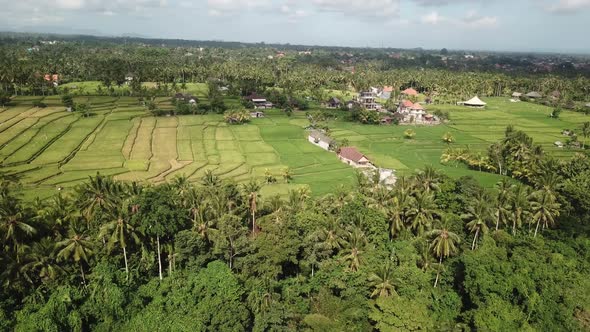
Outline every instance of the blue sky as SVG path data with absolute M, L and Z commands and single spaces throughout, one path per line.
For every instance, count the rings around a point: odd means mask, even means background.
M 0 0 L 0 30 L 53 32 L 96 33 L 111 35 L 131 34 L 152 37 L 255 42 L 274 42 L 300 44 L 413 48 L 411 47 L 486 50 L 590 52 L 590 42 L 586 34 L 590 31 L 590 0 L 200 0 L 196 1 L 184 0 Z

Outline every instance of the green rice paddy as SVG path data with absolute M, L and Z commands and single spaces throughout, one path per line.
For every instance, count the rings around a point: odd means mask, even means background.
M 341 185 L 351 185 L 354 181 L 354 170 L 339 161 L 334 153 L 328 152 L 308 143 L 305 128 L 308 124 L 304 112 L 295 112 L 291 118 L 277 110 L 268 111 L 266 118 L 254 119 L 249 124 L 231 126 L 224 123 L 221 115 L 202 115 L 153 118 L 148 115 L 133 97 L 75 97 L 91 105 L 93 116 L 88 117 L 66 112 L 59 102 L 59 96 L 42 99 L 49 107 L 42 109 L 32 107 L 32 103 L 42 97 L 15 97 L 13 106 L 0 111 L 0 162 L 2 171 L 20 175 L 26 198 L 46 197 L 56 192 L 59 187 L 70 188 L 98 172 L 123 180 L 148 181 L 154 183 L 162 183 L 182 174 L 196 183 L 208 169 L 220 177 L 245 182 L 253 178 L 262 180 L 267 169 L 277 177 L 277 183 L 263 187 L 262 195 L 281 194 L 301 186 L 308 186 L 314 194 L 324 194 Z M 489 144 L 501 138 L 507 125 L 511 124 L 527 132 L 550 153 L 560 157 L 570 157 L 575 151 L 553 147 L 553 142 L 567 139 L 560 134 L 564 128 L 575 129 L 590 118 L 580 113 L 562 112 L 560 119 L 549 119 L 550 108 L 530 103 L 511 103 L 505 98 L 487 98 L 488 107 L 483 110 L 434 105 L 429 108 L 450 111 L 452 122 L 438 126 L 412 126 L 417 134 L 413 140 L 403 138 L 403 131 L 409 126 L 374 126 L 352 123 L 339 119 L 330 122 L 331 135 L 338 139 L 346 139 L 364 153 L 378 166 L 396 169 L 401 174 L 410 173 L 427 165 L 432 165 L 455 177 L 472 175 L 489 187 L 499 180 L 500 176 L 467 169 L 463 166 L 443 165 L 439 162 L 441 152 L 448 146 L 440 140 L 444 133 L 451 131 L 456 139 L 455 146 L 468 146 L 473 150 L 485 150 Z M 293 180 L 288 185 L 281 177 L 282 171 L 288 167 L 292 170 Z M 158 100 L 162 108 L 171 107 L 169 100 L 163 98 Z

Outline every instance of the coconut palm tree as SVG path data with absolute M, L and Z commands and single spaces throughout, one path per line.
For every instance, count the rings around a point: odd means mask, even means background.
M 434 196 L 428 192 L 424 191 L 422 192 L 418 192 L 416 193 L 413 205 L 410 207 L 407 213 L 408 218 L 408 222 L 410 222 L 410 227 L 415 231 L 417 235 L 422 235 L 424 231 L 430 228 L 432 222 L 437 214 L 436 205 L 434 201 Z
M 376 271 L 371 273 L 368 278 L 369 282 L 369 286 L 373 288 L 373 290 L 371 294 L 371 298 L 380 297 L 388 297 L 392 295 L 398 295 L 395 290 L 393 276 L 393 270 L 392 266 L 389 261 L 386 264 Z
M 473 251 L 475 248 L 477 239 L 488 231 L 488 224 L 493 218 L 493 211 L 490 204 L 491 199 L 488 194 L 484 192 L 479 192 L 469 206 L 466 208 L 467 213 L 463 214 L 462 218 L 468 221 L 466 226 L 474 236 L 471 248 Z
M 252 220 L 252 232 L 254 235 L 257 231 L 256 220 L 257 204 L 257 200 L 259 196 L 258 192 L 261 188 L 261 185 L 257 182 L 253 180 L 243 186 L 243 189 L 246 194 L 248 198 L 250 212 Z
M 14 253 L 16 254 L 17 262 L 19 261 L 19 255 L 22 250 L 23 244 L 26 238 L 36 234 L 37 230 L 26 221 L 23 213 L 15 207 L 0 209 L 0 217 L 2 220 L 0 223 L 0 233 L 3 237 L 3 241 L 6 248 L 11 248 Z
M 536 224 L 534 235 L 535 238 L 541 224 L 543 228 L 547 228 L 555 224 L 555 218 L 560 215 L 560 204 L 556 202 L 555 197 L 549 192 L 542 189 L 531 194 L 531 211 L 532 217 L 531 222 Z
M 110 177 L 101 176 L 98 172 L 95 177 L 89 177 L 89 180 L 76 188 L 77 194 L 77 205 L 82 212 L 88 222 L 89 222 L 99 213 L 105 213 L 112 209 L 118 205 L 118 201 L 121 196 L 122 188 L 120 184 L 116 182 Z
M 72 260 L 79 265 L 81 275 L 84 285 L 86 285 L 84 270 L 82 263 L 88 263 L 90 258 L 94 253 L 93 247 L 94 246 L 89 237 L 84 232 L 80 230 L 74 225 L 72 225 L 68 233 L 68 237 L 62 241 L 56 243 L 56 248 L 58 251 L 57 257 L 58 261 L 68 260 Z
M 440 183 L 441 177 L 438 171 L 434 167 L 430 166 L 426 166 L 424 169 L 419 171 L 415 176 L 415 181 L 417 186 L 420 190 L 424 190 L 427 192 L 434 191 L 438 190 L 438 184 Z
M 55 244 L 51 238 L 43 238 L 38 242 L 34 243 L 29 250 L 27 250 L 23 265 L 21 269 L 30 283 L 34 283 L 32 274 L 43 282 L 48 282 L 55 279 L 64 272 L 57 262 L 54 252 Z
M 434 287 L 436 288 L 440 277 L 441 268 L 443 259 L 455 254 L 458 251 L 457 246 L 460 242 L 459 236 L 453 232 L 448 230 L 445 226 L 439 229 L 435 229 L 427 233 L 427 237 L 433 239 L 431 240 L 430 249 L 435 257 L 439 258 L 439 266 L 437 269 L 437 275 L 434 283 Z
M 404 212 L 404 208 L 400 202 L 399 197 L 392 197 L 391 204 L 387 206 L 387 217 L 389 221 L 389 226 L 390 240 L 396 237 L 404 227 L 405 223 L 404 222 L 405 217 Z
M 367 240 L 364 233 L 360 229 L 355 228 L 347 234 L 345 241 L 344 246 L 341 252 L 342 254 L 342 260 L 347 263 L 348 268 L 352 271 L 357 271 L 364 262 L 364 258 L 363 255 L 367 244 Z
M 514 185 L 510 184 L 505 178 L 499 182 L 495 186 L 498 192 L 495 200 L 494 201 L 494 214 L 496 222 L 495 230 L 498 231 L 500 224 L 507 224 L 510 218 L 510 203 L 512 199 L 511 195 L 512 196 Z
M 517 228 L 521 227 L 525 218 L 529 215 L 530 202 L 529 201 L 530 191 L 528 186 L 518 183 L 513 189 L 511 196 L 511 200 L 510 204 L 511 208 L 512 231 L 515 236 Z
M 129 273 L 127 251 L 127 242 L 130 240 L 137 244 L 140 243 L 139 235 L 134 226 L 130 224 L 130 207 L 126 204 L 118 211 L 112 215 L 112 220 L 104 224 L 101 228 L 99 234 L 99 238 L 109 238 L 107 248 L 110 252 L 116 244 L 122 249 L 123 253 L 126 276 L 127 280 L 129 277 Z

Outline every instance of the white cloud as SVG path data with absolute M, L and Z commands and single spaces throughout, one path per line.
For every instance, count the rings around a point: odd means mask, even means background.
M 372 17 L 396 17 L 399 15 L 400 5 L 400 0 L 313 0 L 312 4 L 321 10 L 341 13 L 346 15 Z
M 208 10 L 209 15 L 214 16 L 219 16 L 237 13 L 244 10 L 255 9 L 269 9 L 272 4 L 272 0 L 207 0 Z
M 81 9 L 84 5 L 84 1 L 82 0 L 57 0 L 55 5 L 59 8 L 64 9 L 74 10 L 75 9 Z
M 443 22 L 447 21 L 447 18 L 442 16 L 437 12 L 436 11 L 432 11 L 432 12 L 422 17 L 421 18 L 422 23 L 436 25 Z
M 590 8 L 590 0 L 559 0 L 557 3 L 547 6 L 546 9 L 551 12 L 556 13 L 574 13 L 579 10 L 584 9 Z
M 421 17 L 421 22 L 425 24 L 437 25 L 444 24 L 452 25 L 460 27 L 483 28 L 496 26 L 498 22 L 498 18 L 491 16 L 484 16 L 480 15 L 475 11 L 469 11 L 464 17 L 456 19 L 440 15 L 437 11 L 433 11 L 428 14 Z
M 479 27 L 492 27 L 498 24 L 498 17 L 488 16 L 483 16 L 479 15 L 476 11 L 469 11 L 466 16 L 462 19 L 463 23 L 469 26 L 478 28 Z

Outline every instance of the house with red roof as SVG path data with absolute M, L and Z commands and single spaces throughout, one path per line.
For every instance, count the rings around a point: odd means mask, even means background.
M 417 96 L 418 94 L 418 93 L 415 89 L 411 88 L 408 88 L 403 91 L 402 92 L 403 95 L 412 96 Z
M 404 100 L 400 103 L 398 111 L 402 113 L 407 113 L 414 107 L 414 103 L 413 103 L 409 100 Z
M 338 156 L 341 161 L 346 163 L 354 167 L 374 167 L 366 156 L 360 152 L 354 147 L 342 147 L 338 153 Z

